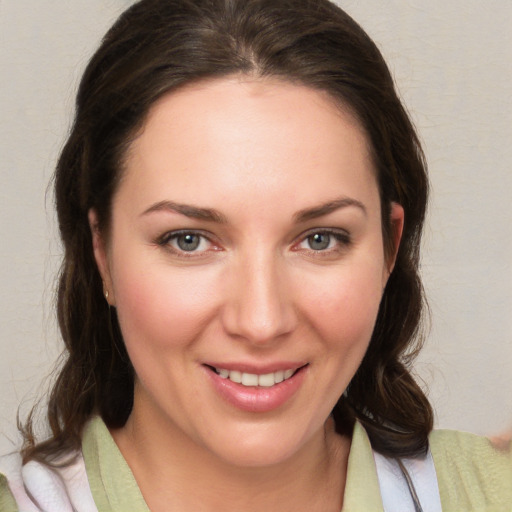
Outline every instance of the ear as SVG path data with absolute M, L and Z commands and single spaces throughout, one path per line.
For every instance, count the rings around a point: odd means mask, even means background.
M 103 282 L 103 293 L 109 305 L 115 306 L 115 298 L 112 283 L 106 243 L 105 239 L 99 227 L 97 212 L 91 208 L 88 213 L 89 226 L 91 231 L 92 238 L 93 252 L 96 263 Z
M 388 278 L 394 267 L 402 236 L 405 220 L 403 207 L 399 204 L 392 201 L 391 206 L 390 214 L 391 236 L 392 250 L 388 256 L 387 266 L 388 272 Z

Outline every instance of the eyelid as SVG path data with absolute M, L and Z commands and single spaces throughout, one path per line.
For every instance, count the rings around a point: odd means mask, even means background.
M 155 243 L 180 257 L 187 258 L 199 258 L 206 255 L 209 251 L 221 251 L 222 247 L 215 241 L 215 237 L 210 232 L 198 229 L 177 229 L 168 231 L 156 238 Z M 343 248 L 347 248 L 352 242 L 352 236 L 346 229 L 329 227 L 325 228 L 312 228 L 300 234 L 296 239 L 292 246 L 292 250 L 296 252 L 303 251 L 320 256 L 340 252 Z M 205 239 L 209 245 L 207 249 L 200 251 L 185 251 L 175 247 L 170 244 L 171 240 L 187 234 L 199 236 Z M 306 239 L 315 234 L 326 234 L 335 238 L 338 242 L 334 248 L 322 250 L 306 249 L 299 247 Z
M 192 229 L 179 229 L 165 232 L 164 234 L 156 238 L 155 243 L 160 246 L 181 257 L 190 258 L 203 256 L 213 248 L 213 250 L 220 250 L 219 245 L 214 242 L 212 234 L 202 230 Z M 170 244 L 171 240 L 189 234 L 201 237 L 208 242 L 209 246 L 206 250 L 200 251 L 184 251 L 175 247 Z
M 351 234 L 347 230 L 340 228 L 312 228 L 303 233 L 297 238 L 297 242 L 293 246 L 293 250 L 305 250 L 311 253 L 317 254 L 319 255 L 332 253 L 340 250 L 340 246 L 347 246 L 351 244 L 352 240 Z M 315 234 L 325 234 L 333 236 L 338 242 L 337 247 L 321 251 L 317 251 L 313 249 L 301 249 L 297 247 L 306 240 L 306 239 Z

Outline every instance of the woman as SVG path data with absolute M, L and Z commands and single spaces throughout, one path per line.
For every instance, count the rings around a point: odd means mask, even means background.
M 364 510 L 504 509 L 512 498 L 510 456 L 497 453 L 482 439 L 455 433 L 432 433 L 432 409 L 407 369 L 421 342 L 422 287 L 418 275 L 419 246 L 428 190 L 425 166 L 416 134 L 396 94 L 390 74 L 377 48 L 359 26 L 337 7 L 324 0 L 142 0 L 124 13 L 107 35 L 84 74 L 78 95 L 75 124 L 58 163 L 55 181 L 58 219 L 65 252 L 58 293 L 58 315 L 68 357 L 50 397 L 48 420 L 53 434 L 47 441 L 36 442 L 28 421 L 22 468 L 11 458 L 2 490 L 3 506 L 34 510 L 92 510 Z

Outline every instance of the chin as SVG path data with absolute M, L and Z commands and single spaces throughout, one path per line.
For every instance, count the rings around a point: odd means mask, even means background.
M 260 468 L 272 466 L 278 466 L 296 457 L 300 457 L 301 451 L 316 438 L 315 434 L 305 431 L 291 431 L 285 428 L 277 428 L 263 424 L 259 424 L 247 429 L 241 429 L 236 432 L 230 432 L 226 429 L 222 434 L 222 440 L 213 434 L 209 440 L 210 450 L 227 464 L 240 468 Z M 323 438 L 323 428 L 319 428 L 319 433 Z

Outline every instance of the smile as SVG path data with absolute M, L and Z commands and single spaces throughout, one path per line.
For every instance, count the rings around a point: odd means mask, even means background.
M 230 364 L 226 369 L 222 363 L 212 364 L 203 364 L 209 381 L 220 397 L 239 410 L 254 413 L 266 413 L 277 409 L 288 403 L 299 390 L 304 382 L 308 373 L 309 363 L 304 364 L 288 362 L 287 364 L 279 363 L 259 368 L 250 364 Z
M 218 368 L 214 367 L 213 369 L 221 378 L 230 380 L 235 383 L 248 387 L 253 387 L 257 386 L 262 387 L 271 387 L 291 378 L 298 369 L 288 369 L 260 375 L 256 374 L 243 372 L 236 370 L 229 370 L 222 368 Z

